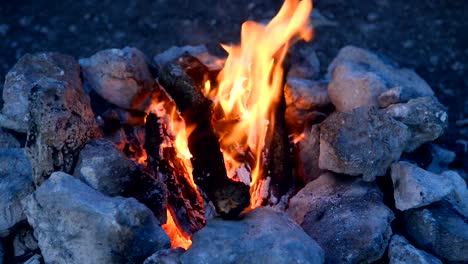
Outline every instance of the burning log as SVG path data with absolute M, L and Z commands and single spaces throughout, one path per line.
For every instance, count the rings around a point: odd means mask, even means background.
M 223 156 L 220 150 L 220 145 L 211 125 L 212 107 L 211 101 L 206 98 L 202 93 L 201 89 L 195 85 L 193 81 L 178 64 L 172 63 L 168 63 L 162 67 L 159 78 L 160 82 L 176 103 L 186 123 L 186 126 L 193 129 L 188 138 L 188 147 L 193 157 L 192 161 L 194 181 L 213 203 L 218 213 L 224 217 L 237 217 L 249 204 L 250 195 L 248 186 L 240 182 L 235 182 L 229 179 L 225 169 Z
M 272 111 L 270 119 L 275 121 L 268 127 L 267 135 L 263 152 L 263 158 L 262 183 L 269 183 L 269 186 L 263 186 L 261 189 L 268 187 L 268 192 L 264 191 L 259 198 L 264 200 L 268 199 L 270 204 L 277 204 L 281 198 L 294 188 L 294 179 L 292 175 L 292 167 L 290 146 L 284 117 L 285 107 L 284 90 L 281 90 L 279 97 L 279 102 L 275 105 L 271 105 L 272 109 L 276 109 L 276 111 Z
M 201 198 L 197 194 L 196 187 L 190 183 L 187 169 L 184 165 L 182 160 L 178 157 L 174 147 L 167 147 L 161 148 L 161 144 L 166 140 L 171 140 L 163 125 L 159 122 L 159 118 L 154 113 L 150 113 L 146 120 L 145 129 L 146 133 L 144 146 L 148 155 L 148 164 L 154 171 L 164 175 L 167 188 L 167 196 L 168 208 L 174 216 L 177 224 L 186 234 L 191 235 L 200 229 L 205 225 L 203 202 Z

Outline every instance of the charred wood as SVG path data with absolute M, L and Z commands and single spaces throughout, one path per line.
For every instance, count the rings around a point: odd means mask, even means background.
M 194 185 L 193 187 L 189 181 L 190 177 L 186 167 L 181 159 L 177 155 L 175 148 L 168 146 L 161 149 L 161 144 L 165 141 L 172 143 L 172 139 L 163 124 L 159 120 L 156 114 L 150 113 L 147 118 L 145 126 L 146 134 L 144 146 L 148 155 L 148 165 L 154 171 L 163 176 L 167 189 L 167 200 L 168 206 L 175 218 L 177 225 L 187 234 L 191 235 L 200 229 L 205 225 L 203 201 L 197 193 Z
M 250 197 L 249 186 L 239 182 L 234 182 L 227 177 L 222 154 L 220 150 L 220 145 L 211 125 L 212 107 L 212 103 L 201 93 L 201 87 L 197 87 L 193 80 L 185 72 L 180 65 L 173 63 L 168 63 L 161 68 L 159 79 L 161 84 L 175 101 L 177 106 L 181 112 L 187 127 L 194 128 L 188 138 L 188 146 L 193 158 L 192 157 L 193 174 L 195 182 L 213 203 L 217 211 L 221 216 L 228 217 L 237 217 L 249 204 Z

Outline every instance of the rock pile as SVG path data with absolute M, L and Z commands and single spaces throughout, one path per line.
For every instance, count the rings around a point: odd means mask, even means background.
M 256 208 L 236 220 L 208 219 L 205 227 L 193 235 L 191 249 L 170 249 L 170 241 L 160 225 L 166 221 L 166 188 L 159 177 L 148 177 L 143 167 L 135 162 L 141 152 L 140 146 L 145 139 L 142 129 L 149 105 L 159 96 L 158 69 L 164 64 L 190 53 L 211 73 L 219 71 L 224 61 L 208 54 L 204 46 L 171 49 L 154 57 L 154 64 L 150 63 L 142 52 L 134 48 L 104 50 L 78 62 L 74 58 L 56 53 L 29 54 L 20 59 L 6 77 L 3 93 L 4 104 L 0 116 L 0 262 L 35 263 L 366 263 L 387 260 L 391 263 L 468 263 L 468 191 L 464 178 L 447 167 L 455 158 L 452 152 L 430 143 L 442 134 L 448 121 L 446 109 L 437 99 L 429 86 L 414 71 L 401 68 L 387 58 L 366 50 L 350 46 L 343 48 L 329 67 L 324 79 L 319 79 L 318 64 L 311 50 L 299 52 L 307 63 L 293 68 L 285 86 L 285 116 L 288 132 L 293 134 L 295 173 L 300 179 L 297 185 L 298 192 L 283 203 L 286 208 Z M 423 151 L 430 160 L 416 164 L 413 158 Z M 210 207 L 206 204 L 207 216 Z

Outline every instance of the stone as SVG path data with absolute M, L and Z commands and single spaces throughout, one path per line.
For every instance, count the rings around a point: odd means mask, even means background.
M 125 191 L 126 186 L 130 183 L 137 170 L 136 164 L 125 156 L 111 141 L 104 139 L 93 139 L 88 142 L 80 153 L 73 175 L 81 180 L 93 188 L 107 195 L 112 196 L 122 195 Z
M 22 264 L 41 264 L 42 256 L 37 254 L 36 254 L 30 258 L 25 262 Z
M 407 125 L 411 133 L 411 136 L 405 150 L 407 152 L 411 152 L 424 143 L 432 141 L 440 136 L 448 126 L 448 120 L 447 109 L 434 97 L 419 97 L 421 98 L 412 99 L 405 103 L 395 104 L 387 107 L 384 111 L 395 119 Z
M 435 144 L 431 144 L 430 147 L 431 155 L 432 157 L 431 162 L 427 168 L 425 169 L 427 170 L 434 173 L 439 174 L 448 169 L 448 165 L 454 161 L 456 157 L 456 153 Z
M 440 260 L 434 256 L 422 250 L 420 250 L 411 245 L 405 238 L 399 235 L 393 235 L 389 245 L 388 255 L 390 264 L 405 264 L 409 263 L 420 264 L 443 264 Z
M 326 107 L 330 106 L 330 101 L 326 87 L 326 82 L 316 81 L 312 81 L 304 79 L 288 77 L 284 90 L 284 93 L 286 105 L 285 116 L 286 124 L 294 133 L 299 134 L 303 132 L 304 128 L 307 124 L 314 116 L 316 111 L 324 111 Z
M 29 125 L 26 143 L 26 153 L 30 159 L 33 170 L 33 179 L 36 185 L 40 185 L 53 171 L 63 171 L 67 173 L 71 173 L 77 157 L 80 151 L 88 140 L 99 135 L 99 130 L 92 111 L 88 94 L 83 90 L 79 76 L 79 71 L 77 70 L 72 73 L 65 74 L 70 76 L 68 81 L 59 81 L 52 79 L 42 79 L 31 89 L 29 101 L 30 109 L 30 116 Z M 74 61 L 76 68 L 78 68 L 78 64 Z
M 380 176 L 384 175 L 391 164 L 400 157 L 410 135 L 406 126 L 400 122 L 394 120 L 389 116 L 379 111 L 373 107 L 361 107 L 348 112 L 334 112 L 320 124 L 320 145 L 319 168 L 354 176 L 362 175 L 364 180 L 369 181 L 374 180 L 376 176 Z
M 307 183 L 316 179 L 326 171 L 319 169 L 320 140 L 320 128 L 318 125 L 314 125 L 307 129 L 304 133 L 304 137 L 297 143 L 298 157 L 299 155 L 298 164 L 298 171 L 305 183 Z
M 98 52 L 89 58 L 79 60 L 83 73 L 84 80 L 92 89 L 109 102 L 125 109 L 146 111 L 151 104 L 151 94 L 155 81 L 151 73 L 145 55 L 136 48 L 126 47 L 122 49 L 109 49 Z
M 464 263 L 468 262 L 468 218 L 460 214 L 448 202 L 441 201 L 422 208 L 411 210 L 405 212 L 405 218 L 406 222 L 405 227 L 407 233 L 416 246 L 435 255 L 444 261 Z
M 457 212 L 468 218 L 468 192 L 467 185 L 464 179 L 455 171 L 446 171 L 441 174 L 441 176 L 451 181 L 453 187 L 453 191 L 443 199 L 450 203 Z
M 394 218 L 393 212 L 383 203 L 383 195 L 375 183 L 369 183 L 357 178 L 352 178 L 325 173 L 317 179 L 309 183 L 291 199 L 286 213 L 303 228 L 305 232 L 315 239 L 325 253 L 325 263 L 370 263 L 381 258 L 385 251 L 392 233 L 390 224 Z
M 372 52 L 352 46 L 347 46 L 342 48 L 337 56 L 328 67 L 328 77 L 331 79 L 328 88 L 329 95 L 332 102 L 338 111 L 347 112 L 355 108 L 365 106 L 386 106 L 393 103 L 404 102 L 412 98 L 423 96 L 431 96 L 435 94 L 426 82 L 422 79 L 412 70 L 399 68 L 395 63 Z
M 395 204 L 396 208 L 402 211 L 414 208 L 422 207 L 441 200 L 446 196 L 453 191 L 454 187 L 450 179 L 446 177 L 429 172 L 415 165 L 408 162 L 401 161 L 391 165 L 391 176 L 393 184 Z
M 34 237 L 32 228 L 29 226 L 25 226 L 18 230 L 15 235 L 13 241 L 13 245 L 14 257 L 21 257 L 30 254 L 38 249 L 38 244 L 36 238 Z
M 193 244 L 180 258 L 180 263 L 301 263 L 323 263 L 323 252 L 314 240 L 307 235 L 301 228 L 284 213 L 274 211 L 268 208 L 256 208 L 245 215 L 242 220 L 224 220 L 217 218 L 208 221 L 206 227 L 194 234 L 192 238 Z
M 189 46 L 176 47 L 178 46 L 173 46 L 161 53 L 156 55 L 153 59 L 156 64 L 160 66 L 161 66 L 167 63 L 175 60 L 182 56 L 182 55 L 187 54 L 194 56 L 198 55 L 199 54 L 207 53 L 208 51 L 205 45 L 191 46 L 187 45 Z
M 177 248 L 175 249 L 166 249 L 160 250 L 156 252 L 144 261 L 143 264 L 179 264 L 180 262 L 179 258 L 181 254 L 185 252 L 185 250 L 181 248 Z
M 4 128 L 0 128 L 0 148 L 20 148 L 21 146 L 20 142 L 9 132 L 5 129 Z
M 24 133 L 28 131 L 28 125 L 30 117 L 29 108 L 30 103 L 28 99 L 32 89 L 39 83 L 51 83 L 55 82 L 62 83 L 67 83 L 73 87 L 81 86 L 80 73 L 80 69 L 78 64 L 73 57 L 56 53 L 40 53 L 36 54 L 25 54 L 6 75 L 3 93 L 3 98 L 4 104 L 0 116 L 0 126 Z
M 290 68 L 287 75 L 289 79 L 291 77 L 311 79 L 315 79 L 319 76 L 320 72 L 320 62 L 318 58 L 317 54 L 314 48 L 310 46 L 304 46 L 300 47 L 296 45 L 293 48 L 291 52 L 290 51 L 291 57 L 291 62 Z
M 35 192 L 23 199 L 22 203 L 26 213 L 29 224 L 33 227 L 35 236 L 38 241 L 45 263 L 141 263 L 153 252 L 170 246 L 169 239 L 150 210 L 133 198 L 113 197 L 108 197 L 97 191 L 70 175 L 60 172 L 54 172 Z
M 224 66 L 225 60 L 217 57 L 209 53 L 205 45 L 200 45 L 196 46 L 183 46 L 181 47 L 173 46 L 161 53 L 154 56 L 153 60 L 158 67 L 162 67 L 166 63 L 176 60 L 184 55 L 190 55 L 198 59 L 209 71 L 214 72 L 219 72 Z
M 22 221 L 26 220 L 21 203 L 21 199 L 34 191 L 34 186 L 31 175 L 31 167 L 28 159 L 25 154 L 23 149 L 16 148 L 12 149 L 0 149 L 0 237 L 7 237 L 14 226 Z

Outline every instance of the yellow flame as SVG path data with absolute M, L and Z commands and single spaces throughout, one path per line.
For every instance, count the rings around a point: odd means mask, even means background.
M 277 104 L 284 80 L 282 65 L 289 46 L 300 39 L 308 40 L 312 39 L 312 31 L 308 22 L 312 6 L 311 0 L 286 0 L 279 12 L 266 26 L 250 21 L 243 23 L 241 31 L 241 46 L 230 46 L 222 45 L 228 54 L 225 65 L 218 77 L 219 86 L 214 101 L 221 106 L 227 119 L 238 120 L 237 124 L 221 139 L 221 145 L 224 149 L 229 148 L 234 144 L 245 141 L 247 137 L 245 149 L 249 148 L 255 155 L 255 165 L 252 171 L 251 182 L 252 189 L 256 185 L 261 174 L 261 157 L 267 135 L 268 126 L 273 126 L 274 122 L 272 113 L 276 110 L 271 108 Z M 223 151 L 226 160 L 233 161 L 234 157 L 229 157 L 229 151 Z M 252 204 L 257 204 L 256 197 L 252 197 Z

